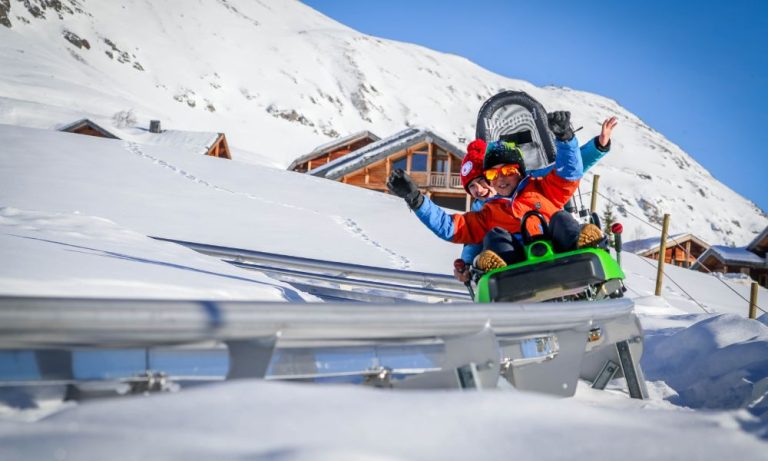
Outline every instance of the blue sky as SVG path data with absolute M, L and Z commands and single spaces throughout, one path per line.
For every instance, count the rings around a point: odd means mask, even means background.
M 768 70 L 768 2 L 752 0 L 682 2 L 650 0 L 639 2 L 481 0 L 451 2 L 427 0 L 303 0 L 306 4 L 334 19 L 361 32 L 379 37 L 419 44 L 435 50 L 461 55 L 498 74 L 529 81 L 539 86 L 558 85 L 600 94 L 614 99 L 691 155 L 718 179 L 768 212 Z

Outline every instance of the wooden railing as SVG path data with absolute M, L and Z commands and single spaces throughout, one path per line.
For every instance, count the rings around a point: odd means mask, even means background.
M 444 173 L 431 173 L 429 177 L 429 181 L 428 186 L 433 187 L 447 188 L 456 189 L 461 189 L 462 187 L 460 176 L 459 174 L 452 174 L 448 176 Z

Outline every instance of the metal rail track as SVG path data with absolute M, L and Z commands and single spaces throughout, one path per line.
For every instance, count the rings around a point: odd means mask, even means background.
M 303 304 L 289 303 L 235 301 L 68 298 L 0 297 L 0 349 L 69 346 L 121 347 L 182 344 L 212 340 L 245 340 L 254 338 L 279 336 L 282 342 L 301 341 L 304 345 L 321 344 L 330 340 L 345 341 L 411 340 L 473 333 L 488 327 L 493 328 L 496 335 L 524 334 L 572 328 L 631 314 L 634 303 L 628 299 L 584 303 L 474 304 L 470 303 L 393 305 L 387 304 L 307 303 Z
M 257 378 L 306 380 L 357 376 L 376 386 L 422 388 L 494 388 L 501 375 L 518 388 L 566 396 L 573 394 L 579 376 L 601 387 L 618 373 L 626 376 L 631 396 L 641 398 L 647 394 L 638 363 L 642 350 L 642 333 L 630 299 L 565 303 L 512 303 L 472 304 L 462 284 L 447 275 L 407 271 L 281 255 L 168 239 L 157 239 L 182 245 L 241 267 L 258 271 L 334 302 L 316 303 L 287 303 L 239 301 L 9 297 L 0 296 L 0 355 L 32 352 L 41 382 L 74 385 L 82 389 L 92 388 L 93 383 L 75 384 L 74 357 L 84 352 L 136 349 L 146 357 L 146 368 L 118 379 L 139 392 L 164 389 L 169 382 L 210 381 L 210 377 L 190 380 L 177 365 L 189 362 L 189 356 L 164 370 L 151 370 L 149 356 L 166 348 L 180 347 L 197 360 L 209 353 L 219 351 L 226 370 L 219 379 Z M 354 370 L 318 368 L 317 356 L 329 353 L 353 354 L 363 348 L 372 360 Z M 393 359 L 387 351 L 403 349 L 430 358 L 416 368 Z M 16 386 L 39 387 L 21 376 L 0 376 L 0 389 Z
M 288 283 L 303 291 L 328 299 L 346 299 L 351 301 L 370 302 L 462 302 L 471 301 L 465 287 L 450 275 L 401 270 L 292 256 L 157 237 L 152 237 L 157 240 L 178 244 L 207 255 L 219 258 L 238 267 L 263 272 L 278 280 Z M 359 289 L 371 290 L 365 293 Z
M 0 297 L 0 353 L 32 352 L 41 380 L 62 383 L 74 382 L 73 357 L 80 352 L 114 350 L 131 348 L 149 351 L 159 347 L 210 344 L 202 351 L 226 345 L 227 366 L 226 379 L 265 378 L 271 363 L 274 375 L 286 379 L 322 378 L 325 372 L 317 368 L 317 354 L 331 349 L 348 350 L 368 346 L 376 348 L 395 347 L 430 350 L 431 364 L 413 376 L 397 377 L 399 365 L 383 360 L 344 374 L 363 377 L 376 385 L 423 388 L 494 388 L 501 375 L 519 388 L 565 396 L 573 394 L 579 376 L 597 383 L 608 382 L 620 368 L 627 377 L 632 397 L 647 396 L 638 363 L 642 350 L 642 333 L 629 298 L 595 302 L 519 304 L 421 303 L 399 304 L 299 303 L 251 302 L 242 301 Z M 146 369 L 133 386 L 138 391 L 161 390 L 172 376 L 162 371 Z M 9 376 L 0 378 L 14 385 L 24 380 Z

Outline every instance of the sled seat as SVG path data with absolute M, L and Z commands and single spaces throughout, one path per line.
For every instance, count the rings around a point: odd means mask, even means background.
M 489 273 L 487 279 L 490 302 L 501 302 L 532 301 L 546 299 L 550 299 L 575 293 L 593 285 L 607 281 L 601 258 L 595 252 L 582 252 L 568 255 L 548 261 L 520 266 L 509 266 Z

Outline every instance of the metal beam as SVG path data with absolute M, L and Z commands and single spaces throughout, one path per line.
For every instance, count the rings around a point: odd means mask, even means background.
M 358 279 L 351 278 L 347 276 L 331 275 L 280 267 L 235 261 L 226 261 L 238 267 L 262 272 L 274 278 L 285 282 L 305 292 L 321 296 L 325 293 L 329 293 L 334 296 L 369 302 L 396 302 L 398 298 L 402 299 L 403 295 L 413 295 L 431 298 L 432 302 L 443 301 L 469 301 L 466 290 L 448 290 L 432 288 L 424 288 L 418 284 L 391 283 L 382 281 Z M 327 282 L 346 287 L 348 293 L 330 288 L 322 284 L 313 284 L 306 281 L 318 281 Z M 361 287 L 375 290 L 375 294 L 357 292 L 351 293 L 350 287 Z M 389 292 L 389 297 L 383 294 Z
M 633 398 L 647 395 L 638 362 L 642 351 L 641 333 L 630 299 L 570 303 L 418 304 L 283 303 L 263 302 L 46 298 L 24 297 L 0 297 L 0 350 L 73 350 L 135 348 L 152 348 L 156 346 L 209 343 L 209 348 L 225 342 L 229 356 L 228 379 L 265 377 L 275 350 L 315 351 L 330 347 L 356 347 L 362 345 L 427 348 L 436 360 L 429 367 L 438 367 L 395 380 L 386 361 L 380 363 L 382 382 L 400 388 L 464 388 L 481 389 L 494 387 L 501 371 L 518 388 L 565 396 L 572 395 L 579 375 L 585 375 L 586 357 L 593 355 L 601 366 L 605 361 L 604 351 L 619 358 Z M 72 380 L 68 363 L 64 360 L 58 368 L 43 367 L 44 379 Z M 316 360 L 306 356 L 299 371 L 311 379 L 319 371 L 303 366 Z M 166 370 L 150 370 L 147 364 L 147 376 L 167 378 Z M 378 370 L 347 370 L 367 376 Z M 294 367 L 282 367 L 280 371 L 295 375 Z M 587 368 L 591 379 L 598 373 Z
M 633 303 L 628 299 L 581 303 L 495 304 L 363 304 L 333 303 L 301 304 L 266 302 L 226 301 L 133 300 L 129 299 L 0 297 L 0 349 L 39 348 L 55 348 L 59 346 L 123 347 L 189 343 L 210 340 L 250 339 L 281 334 L 281 341 L 299 340 L 308 343 L 332 340 L 358 340 L 413 339 L 470 334 L 489 326 L 498 335 L 525 334 L 562 329 L 583 328 L 586 323 L 604 321 L 632 315 Z
M 357 278 L 369 281 L 382 281 L 391 283 L 397 281 L 411 284 L 418 287 L 463 292 L 465 287 L 451 275 L 392 269 L 348 263 L 319 260 L 310 258 L 283 255 L 258 251 L 219 246 L 159 237 L 152 237 L 158 240 L 182 245 L 204 254 L 233 262 L 242 263 L 259 264 L 276 268 L 289 268 L 295 270 L 312 271 L 327 275 L 335 275 L 350 278 Z

